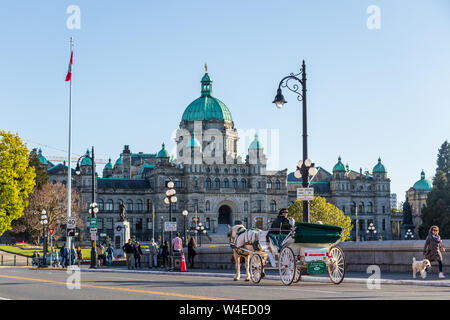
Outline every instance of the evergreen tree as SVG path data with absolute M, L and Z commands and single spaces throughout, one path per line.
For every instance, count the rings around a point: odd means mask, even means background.
M 39 159 L 36 148 L 35 148 L 30 152 L 29 161 L 29 165 L 34 168 L 36 175 L 35 181 L 36 181 L 35 189 L 39 190 L 44 185 L 48 182 L 48 178 L 46 166 L 42 165 Z
M 422 224 L 419 228 L 419 234 L 421 238 L 426 238 L 429 228 L 433 225 L 437 225 L 440 229 L 440 234 L 442 238 L 450 239 L 450 181 L 449 177 L 450 157 L 450 146 L 446 140 L 439 150 L 438 155 L 436 174 L 433 180 L 433 189 L 428 195 L 426 205 L 422 210 Z

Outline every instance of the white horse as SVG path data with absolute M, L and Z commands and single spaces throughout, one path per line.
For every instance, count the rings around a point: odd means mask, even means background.
M 247 230 L 243 225 L 239 225 L 239 224 L 229 228 L 228 236 L 230 237 L 230 245 L 233 250 L 233 256 L 235 263 L 236 274 L 233 281 L 238 281 L 240 278 L 240 257 L 244 258 L 245 262 L 246 277 L 245 281 L 250 281 L 249 262 L 250 253 L 241 249 L 245 249 L 253 252 L 262 250 L 259 243 L 260 235 L 259 230 Z

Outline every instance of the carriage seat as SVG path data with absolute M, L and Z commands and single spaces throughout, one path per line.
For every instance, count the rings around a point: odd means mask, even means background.
M 284 234 L 280 233 L 276 234 L 277 233 L 269 233 L 268 236 L 269 237 L 271 242 L 274 246 L 278 247 L 279 250 L 281 250 L 283 241 L 284 241 L 288 234 Z

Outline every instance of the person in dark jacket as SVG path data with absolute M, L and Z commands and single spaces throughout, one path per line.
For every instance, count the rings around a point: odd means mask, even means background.
M 126 257 L 128 269 L 133 269 L 132 260 L 134 256 L 134 253 L 135 249 L 132 243 L 132 241 L 130 238 L 128 241 L 122 248 Z
M 161 249 L 161 253 L 162 259 L 163 267 L 166 267 L 166 262 L 168 262 L 169 252 L 169 248 L 168 241 L 164 241 L 163 245 Z
M 67 267 L 68 263 L 69 254 L 68 250 L 65 245 L 65 243 L 64 243 L 60 250 L 61 260 L 61 265 L 63 268 Z
M 197 245 L 196 246 L 196 242 L 194 238 L 195 237 L 191 237 L 189 242 L 188 245 L 188 259 L 190 266 L 190 268 L 193 268 L 194 266 L 194 258 L 197 253 L 196 253 L 195 249 Z
M 141 268 L 142 270 L 141 263 L 141 256 L 143 253 L 141 249 L 140 243 L 136 241 L 134 254 L 135 264 L 135 269 L 138 269 L 138 265 L 140 270 Z
M 271 230 L 268 232 L 275 233 L 286 233 L 286 230 L 290 231 L 292 227 L 288 218 L 287 219 L 288 211 L 285 207 L 279 211 L 279 213 L 277 217 L 273 222 L 270 228 Z
M 77 259 L 78 267 L 82 266 L 81 265 L 82 259 L 82 250 L 80 246 L 81 245 L 78 245 L 76 251 L 77 255 Z
M 442 252 L 446 251 L 442 244 L 442 241 L 439 235 L 439 229 L 437 226 L 433 226 L 429 229 L 429 233 L 426 240 L 423 251 L 425 258 L 431 261 L 437 261 L 439 266 L 439 278 L 446 278 L 442 271 Z

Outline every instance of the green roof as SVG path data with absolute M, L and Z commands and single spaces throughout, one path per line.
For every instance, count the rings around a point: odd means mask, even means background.
M 122 157 L 121 156 L 116 160 L 115 165 L 122 165 Z
M 40 162 L 42 165 L 46 165 L 51 164 L 49 165 L 54 166 L 53 163 L 52 163 L 45 158 L 42 154 L 42 151 L 40 147 L 38 150 L 38 158 Z
M 341 161 L 341 157 L 339 155 L 338 159 L 338 163 L 333 167 L 333 172 L 336 171 L 346 171 L 346 168 L 345 167 Z
M 263 149 L 263 147 L 261 143 L 258 138 L 258 136 L 259 135 L 255 134 L 255 138 L 252 142 L 249 147 L 249 149 Z
M 89 150 L 87 150 L 85 155 L 86 155 L 81 162 L 82 167 L 83 165 L 87 165 L 91 166 L 92 164 L 92 159 L 91 161 Z
M 431 191 L 433 187 L 431 182 L 429 180 L 425 179 L 425 174 L 423 170 L 421 173 L 421 179 L 418 181 L 413 185 L 413 189 L 420 191 Z
M 113 169 L 111 161 L 111 158 L 109 158 L 109 162 L 105 165 L 104 169 L 108 170 L 112 170 Z
M 162 148 L 158 153 L 158 157 L 161 158 L 170 158 L 170 154 L 169 153 L 165 148 L 165 144 L 163 142 L 162 147 Z
M 221 121 L 232 122 L 231 114 L 228 108 L 223 102 L 216 98 L 211 96 L 212 88 L 212 81 L 209 76 L 207 72 L 206 72 L 201 81 L 201 96 L 188 105 L 184 112 L 182 116 L 182 121 L 203 121 L 215 119 Z
M 384 173 L 386 173 L 386 169 L 385 169 L 384 165 L 381 164 L 381 158 L 378 158 L 378 162 L 377 165 L 375 165 L 373 169 L 373 173 L 379 172 Z

